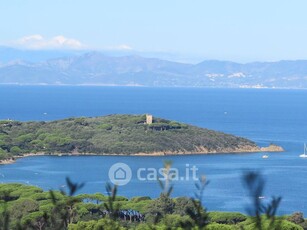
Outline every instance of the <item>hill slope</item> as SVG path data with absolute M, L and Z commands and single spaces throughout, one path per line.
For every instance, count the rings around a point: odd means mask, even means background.
M 0 63 L 0 84 L 24 84 L 77 85 L 108 85 L 139 86 L 161 86 L 224 87 L 237 87 L 257 88 L 265 87 L 272 88 L 276 87 L 283 88 L 307 88 L 307 61 L 303 60 L 271 62 L 256 62 L 244 64 L 224 61 L 204 61 L 196 65 L 180 63 L 153 58 L 146 58 L 139 56 L 132 55 L 128 56 L 107 56 L 99 52 L 91 52 L 89 53 L 68 54 L 63 57 L 57 57 L 52 59 L 37 61 L 34 57 L 32 62 L 28 62 L 29 59 L 23 60 L 21 53 L 19 59 L 8 62 Z
M 255 143 L 249 140 L 231 135 L 180 123 L 155 117 L 152 124 L 146 124 L 146 115 L 111 115 L 109 116 L 90 118 L 71 118 L 63 120 L 48 122 L 34 122 L 0 121 L 0 155 L 3 158 L 15 155 L 22 155 L 28 153 L 43 153 L 47 154 L 62 153 L 83 154 L 87 153 L 102 154 L 156 154 L 160 155 L 175 154 L 204 153 L 241 152 L 253 152 L 262 150 Z

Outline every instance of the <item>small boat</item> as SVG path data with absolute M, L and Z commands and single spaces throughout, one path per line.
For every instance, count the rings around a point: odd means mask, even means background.
M 265 159 L 269 158 L 269 156 L 267 155 L 263 155 L 262 158 Z
M 307 158 L 307 153 L 306 155 L 307 146 L 305 142 L 304 147 L 304 153 L 298 156 L 302 158 Z

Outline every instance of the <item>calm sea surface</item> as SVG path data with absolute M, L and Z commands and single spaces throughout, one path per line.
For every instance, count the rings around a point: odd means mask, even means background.
M 297 156 L 303 152 L 303 143 L 307 141 L 307 90 L 226 89 L 158 88 L 98 87 L 0 86 L 0 119 L 11 119 L 24 121 L 35 120 L 55 120 L 69 117 L 88 116 L 98 116 L 121 113 L 136 114 L 150 113 L 156 116 L 225 132 L 245 137 L 255 141 L 260 145 L 267 145 L 272 142 L 282 146 L 286 151 L 282 153 L 270 153 L 268 159 L 262 159 L 262 153 L 246 154 L 199 155 L 164 157 L 84 156 L 72 157 L 53 157 L 45 156 L 20 159 L 14 164 L 0 166 L 0 183 L 13 182 L 19 182 L 38 186 L 44 189 L 60 189 L 65 183 L 65 177 L 69 176 L 72 180 L 87 183 L 81 192 L 92 193 L 98 192 L 105 193 L 105 184 L 108 180 L 108 170 L 112 164 L 120 162 L 126 163 L 131 167 L 133 176 L 131 182 L 119 188 L 119 193 L 128 197 L 143 196 L 159 197 L 160 189 L 156 181 L 141 181 L 137 179 L 136 172 L 141 167 L 153 168 L 157 169 L 163 166 L 163 160 L 170 159 L 173 163 L 173 167 L 177 167 L 184 175 L 187 165 L 191 166 L 195 165 L 198 169 L 198 175 L 205 174 L 210 182 L 205 192 L 204 203 L 209 210 L 240 211 L 244 212 L 248 199 L 246 192 L 242 184 L 242 173 L 249 170 L 259 170 L 266 178 L 266 188 L 264 194 L 266 200 L 273 195 L 279 195 L 283 197 L 279 213 L 290 213 L 298 210 L 307 213 L 307 159 L 302 159 Z M 174 182 L 174 196 L 193 196 L 195 191 L 194 181 L 184 181 Z

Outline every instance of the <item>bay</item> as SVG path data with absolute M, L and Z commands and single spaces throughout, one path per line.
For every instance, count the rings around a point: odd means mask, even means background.
M 105 183 L 109 181 L 108 171 L 112 164 L 122 162 L 130 166 L 133 174 L 132 179 L 128 184 L 119 188 L 119 194 L 127 197 L 140 196 L 145 196 L 157 197 L 161 191 L 157 181 L 141 181 L 136 178 L 137 170 L 141 167 L 158 169 L 162 166 L 164 160 L 171 159 L 174 167 L 178 168 L 180 173 L 184 173 L 187 167 L 195 165 L 198 169 L 198 175 L 204 174 L 210 182 L 205 191 L 204 198 L 204 204 L 209 210 L 232 211 L 238 211 L 245 212 L 248 196 L 242 185 L 242 174 L 247 171 L 254 170 L 260 171 L 266 178 L 265 200 L 274 195 L 283 197 L 280 209 L 281 214 L 290 213 L 298 210 L 307 213 L 307 208 L 304 203 L 307 199 L 307 160 L 297 157 L 303 150 L 303 143 L 307 141 L 307 90 L 249 89 L 226 89 L 119 87 L 37 86 L 0 86 L 0 119 L 11 119 L 24 121 L 35 120 L 55 120 L 69 117 L 90 116 L 101 116 L 111 114 L 140 114 L 149 113 L 155 116 L 221 131 L 249 138 L 262 146 L 275 143 L 282 146 L 286 151 L 282 153 L 270 153 L 268 159 L 261 159 L 262 153 L 242 154 L 196 155 L 184 156 L 158 157 L 94 156 L 63 157 L 49 156 L 30 157 L 17 160 L 15 164 L 0 166 L 0 183 L 19 182 L 38 186 L 44 189 L 65 189 L 65 176 L 69 177 L 74 181 L 87 183 L 85 187 L 80 191 L 88 193 L 105 192 Z M 194 180 L 185 181 L 174 181 L 174 191 L 173 196 L 193 196 L 195 191 Z

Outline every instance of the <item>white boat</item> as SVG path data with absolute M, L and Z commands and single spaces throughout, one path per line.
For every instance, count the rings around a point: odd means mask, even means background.
M 307 146 L 305 142 L 304 147 L 304 153 L 298 156 L 302 158 L 307 158 L 307 153 L 306 155 Z
M 262 158 L 265 159 L 269 158 L 269 156 L 267 155 L 263 155 Z

